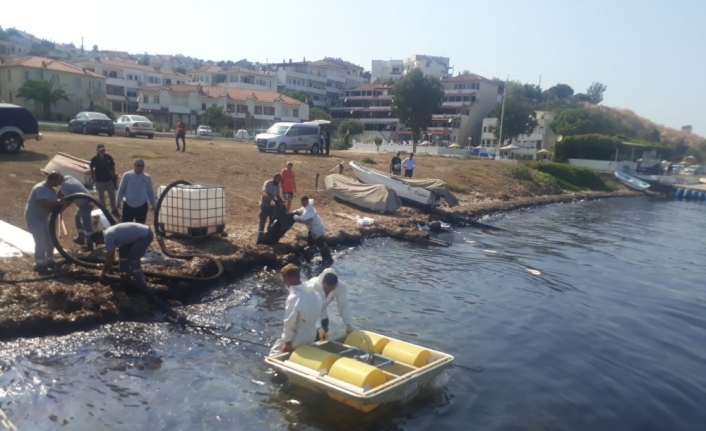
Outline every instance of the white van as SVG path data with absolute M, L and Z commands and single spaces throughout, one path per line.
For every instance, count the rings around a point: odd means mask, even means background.
M 284 153 L 288 150 L 293 150 L 296 154 L 300 151 L 308 151 L 312 154 L 319 154 L 321 147 L 321 133 L 319 125 L 315 123 L 285 123 L 276 123 L 267 130 L 267 132 L 256 135 L 256 143 L 257 147 L 260 152 L 271 151 L 276 151 L 279 153 Z

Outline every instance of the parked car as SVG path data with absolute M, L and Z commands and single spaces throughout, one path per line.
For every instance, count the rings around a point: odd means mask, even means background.
M 308 151 L 312 154 L 318 154 L 321 147 L 321 133 L 319 125 L 314 123 L 275 123 L 267 132 L 256 135 L 256 144 L 259 152 L 272 151 L 283 153 L 290 149 L 296 153 L 300 151 Z
M 75 133 L 92 134 L 97 135 L 103 133 L 109 136 L 113 136 L 115 132 L 115 128 L 112 120 L 104 114 L 96 112 L 80 112 L 69 122 L 68 127 L 69 132 Z
M 137 115 L 122 115 L 115 122 L 115 130 L 119 133 L 124 133 L 125 136 L 129 137 L 133 137 L 141 135 L 149 138 L 147 139 L 153 139 L 155 132 L 155 124 L 146 117 Z
M 41 140 L 43 137 L 39 131 L 37 121 L 33 115 L 24 108 L 13 104 L 0 103 L 0 152 L 9 153 L 19 152 L 25 141 L 31 139 Z
M 197 136 L 212 136 L 213 132 L 210 126 L 204 125 L 200 125 L 197 130 Z

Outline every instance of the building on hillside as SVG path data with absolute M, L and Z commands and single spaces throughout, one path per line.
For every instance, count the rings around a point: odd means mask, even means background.
M 190 128 L 197 128 L 204 112 L 211 107 L 222 107 L 233 119 L 232 128 L 253 131 L 266 129 L 275 122 L 300 122 L 309 120 L 309 105 L 270 90 L 255 90 L 239 88 L 192 85 L 173 85 L 157 87 L 141 87 L 139 91 L 139 112 L 152 115 L 156 123 L 165 129 L 174 128 L 179 118 L 183 118 Z
M 29 56 L 9 59 L 0 59 L 0 100 L 6 102 L 24 106 L 39 119 L 59 121 L 67 121 L 79 112 L 92 109 L 96 106 L 106 107 L 107 103 L 106 98 L 106 78 L 101 75 L 76 65 L 40 57 Z M 52 118 L 44 118 L 42 105 L 38 102 L 17 97 L 17 93 L 21 86 L 29 80 L 42 80 L 54 82 L 54 88 L 62 87 L 68 96 L 69 101 L 60 101 L 51 106 Z
M 210 65 L 188 72 L 189 79 L 187 84 L 194 85 L 213 86 L 259 90 L 277 91 L 277 76 L 268 73 L 241 67 L 236 67 Z
M 422 55 L 415 55 L 401 60 L 372 60 L 371 69 L 371 82 L 386 81 L 391 79 L 395 81 L 402 78 L 413 69 L 418 68 L 423 72 L 424 76 L 433 76 L 442 79 L 451 77 L 450 59 L 445 57 Z
M 358 65 L 339 59 L 326 57 L 322 60 L 311 62 L 311 65 L 324 68 L 326 72 L 327 83 L 326 88 L 327 107 L 331 107 L 333 101 L 339 100 L 346 90 L 357 88 L 368 81 L 364 76 L 364 69 Z
M 29 51 L 29 49 L 22 45 L 18 45 L 10 41 L 4 41 L 0 40 L 0 55 L 26 55 Z
M 550 126 L 555 116 L 552 112 L 542 111 L 536 111 L 536 116 L 538 124 L 530 135 L 522 135 L 512 140 L 503 139 L 503 143 L 500 147 L 507 146 L 513 144 L 520 148 L 512 150 L 515 159 L 532 159 L 537 160 L 537 152 L 543 149 L 553 152 L 556 142 L 557 136 Z M 498 146 L 494 132 L 497 127 L 499 122 L 498 118 L 485 118 L 482 123 L 483 127 L 480 146 L 484 148 L 497 148 Z
M 109 108 L 116 113 L 135 113 L 138 108 L 138 89 L 144 87 L 185 84 L 188 78 L 184 75 L 178 74 L 170 70 L 151 66 L 141 65 L 131 61 L 126 61 L 121 59 L 93 57 L 79 60 L 76 64 L 105 77 L 106 81 L 106 96 Z
M 340 122 L 346 120 L 356 120 L 363 123 L 366 131 L 377 131 L 387 142 L 392 140 L 399 127 L 399 119 L 394 116 L 391 105 L 392 101 L 392 86 L 378 84 L 364 84 L 352 90 L 345 90 L 342 98 L 331 102 L 330 113 L 334 122 Z
M 691 125 L 687 125 L 682 127 L 681 126 L 681 130 L 687 133 L 692 133 L 693 129 Z
M 426 139 L 434 143 L 449 144 L 457 143 L 463 147 L 470 145 L 477 145 L 481 137 L 482 121 L 497 106 L 499 86 L 487 78 L 474 74 L 466 74 L 450 78 L 446 78 L 441 81 L 444 93 L 441 105 L 432 117 L 432 125 L 427 130 Z M 406 132 L 410 137 L 412 132 Z

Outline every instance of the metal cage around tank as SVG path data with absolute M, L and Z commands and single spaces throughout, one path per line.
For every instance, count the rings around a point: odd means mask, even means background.
M 225 230 L 225 213 L 226 209 L 225 198 L 225 187 L 210 185 L 178 185 L 169 190 L 163 201 L 159 215 L 159 227 L 166 232 L 191 236 L 195 237 L 221 233 Z M 165 186 L 160 186 L 159 191 L 160 195 L 165 191 Z

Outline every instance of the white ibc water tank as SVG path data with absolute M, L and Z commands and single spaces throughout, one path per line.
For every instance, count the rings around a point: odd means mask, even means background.
M 162 202 L 159 217 L 160 226 L 167 232 L 196 236 L 200 236 L 223 232 L 225 228 L 225 186 L 194 185 L 188 186 L 177 186 L 171 189 Z M 167 187 L 161 185 L 159 191 L 160 197 Z

